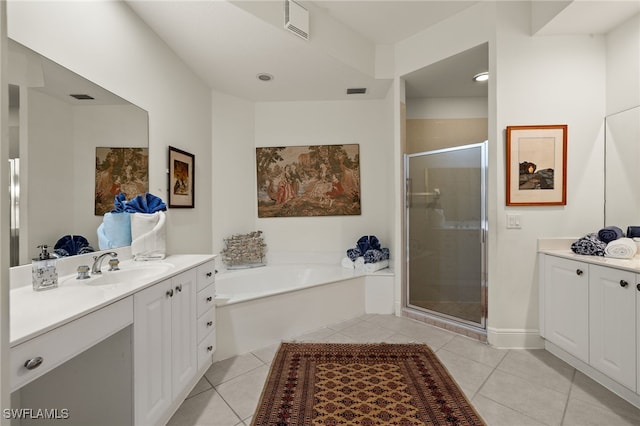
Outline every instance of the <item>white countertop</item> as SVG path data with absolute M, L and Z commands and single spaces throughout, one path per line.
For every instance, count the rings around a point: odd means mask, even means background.
M 562 238 L 560 239 L 542 239 L 538 240 L 538 252 L 541 253 L 587 263 L 617 268 L 637 273 L 640 273 L 640 253 L 630 259 L 620 259 L 601 256 L 580 255 L 575 253 L 570 249 L 572 243 L 579 238 Z
M 136 262 L 132 260 L 123 261 L 121 265 L 133 262 L 151 266 L 154 262 L 170 264 L 172 268 L 167 272 L 149 279 L 141 279 L 134 282 L 125 282 L 114 285 L 91 286 L 91 280 L 75 280 L 75 274 L 59 277 L 59 284 L 57 288 L 41 291 L 34 291 L 31 285 L 13 288 L 10 292 L 10 346 L 13 347 L 28 340 L 110 304 L 127 297 L 136 292 L 215 258 L 215 255 L 169 255 L 164 260 L 156 261 Z

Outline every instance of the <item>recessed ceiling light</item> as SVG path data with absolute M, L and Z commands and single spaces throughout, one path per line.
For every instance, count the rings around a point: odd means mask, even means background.
M 273 80 L 274 76 L 270 74 L 266 73 L 260 73 L 256 75 L 257 79 L 261 81 L 266 82 Z
M 484 82 L 488 80 L 489 78 L 489 73 L 487 72 L 483 72 L 476 74 L 473 78 L 474 81 L 479 82 Z

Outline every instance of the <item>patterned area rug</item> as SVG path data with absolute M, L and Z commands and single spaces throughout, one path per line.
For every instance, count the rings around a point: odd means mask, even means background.
M 359 344 L 304 343 L 282 343 L 273 361 L 252 425 L 256 426 L 273 425 L 486 425 L 432 351 L 425 344 Z

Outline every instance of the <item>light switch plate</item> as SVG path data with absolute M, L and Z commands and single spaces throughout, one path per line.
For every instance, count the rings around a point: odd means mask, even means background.
M 517 214 L 507 214 L 507 226 L 506 224 L 507 229 L 521 229 L 521 215 Z

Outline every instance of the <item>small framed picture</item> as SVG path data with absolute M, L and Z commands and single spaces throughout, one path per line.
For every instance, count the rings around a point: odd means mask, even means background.
M 195 159 L 194 155 L 171 146 L 169 146 L 168 189 L 169 192 L 168 203 L 169 208 L 194 208 L 195 180 Z
M 507 126 L 506 134 L 506 206 L 537 206 L 566 205 L 566 182 L 567 146 L 567 125 L 538 125 L 534 126 Z

